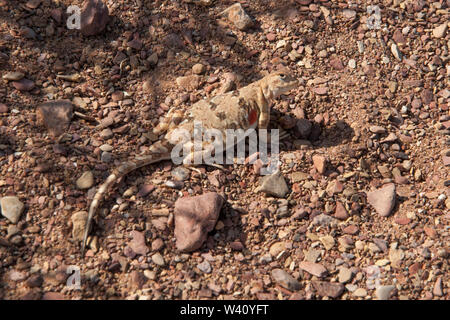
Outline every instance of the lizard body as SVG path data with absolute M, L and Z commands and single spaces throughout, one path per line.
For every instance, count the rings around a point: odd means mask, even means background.
M 298 82 L 291 76 L 287 70 L 280 70 L 272 73 L 263 78 L 240 89 L 222 94 L 206 100 L 202 100 L 196 103 L 189 109 L 184 112 L 179 110 L 171 109 L 166 116 L 153 130 L 154 134 L 160 135 L 165 134 L 150 147 L 148 155 L 137 157 L 133 160 L 125 162 L 113 170 L 106 180 L 98 189 L 90 205 L 82 245 L 82 254 L 83 256 L 92 219 L 104 195 L 114 183 L 136 169 L 158 162 L 171 159 L 171 153 L 175 145 L 180 144 L 180 137 L 175 133 L 182 131 L 190 133 L 194 131 L 195 122 L 200 122 L 204 129 L 215 129 L 224 134 L 227 129 L 240 129 L 247 130 L 252 128 L 267 129 L 270 118 L 270 104 L 271 100 L 295 88 Z M 184 164 L 189 164 L 191 159 L 195 157 L 195 151 L 192 151 L 182 159 Z M 212 144 L 202 143 L 201 153 L 207 152 L 211 153 Z M 192 140 L 183 144 L 189 150 L 193 149 Z M 241 140 L 246 137 L 237 137 Z

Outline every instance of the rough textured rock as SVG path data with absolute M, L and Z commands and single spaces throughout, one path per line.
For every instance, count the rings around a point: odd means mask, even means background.
M 296 291 L 300 289 L 301 287 L 300 283 L 290 275 L 288 273 L 281 269 L 276 269 L 272 270 L 272 276 L 276 283 L 280 284 L 283 287 L 291 291 Z
M 349 215 L 346 209 L 342 203 L 338 201 L 337 203 L 336 201 L 336 207 L 334 217 L 340 220 L 346 220 L 349 216 Z
M 299 267 L 303 270 L 317 277 L 321 278 L 327 275 L 327 270 L 325 267 L 318 263 L 315 263 L 306 261 L 302 261 L 301 263 L 300 261 Z
M 326 296 L 332 298 L 337 298 L 343 293 L 344 289 L 344 285 L 340 283 L 334 283 L 323 281 L 311 281 L 312 285 L 316 291 L 318 295 L 323 297 Z
M 8 219 L 10 221 L 15 224 L 17 223 L 24 209 L 24 205 L 17 197 L 13 196 L 7 196 L 2 198 L 1 198 L 0 202 L 1 210 L 2 215 Z
M 240 3 L 236 3 L 228 8 L 222 12 L 222 15 L 226 16 L 238 29 L 243 30 L 247 29 L 253 25 L 253 21 L 252 20 L 245 11 Z
M 99 34 L 104 30 L 109 20 L 109 11 L 107 6 L 100 0 L 87 0 L 84 4 L 81 10 L 81 16 L 80 20 L 81 28 L 81 33 L 85 36 L 91 36 Z
M 175 213 L 175 229 L 176 245 L 178 250 L 186 252 L 193 251 L 201 247 L 207 237 L 207 233 L 213 230 L 219 216 L 224 200 L 219 194 L 211 192 L 198 196 L 181 198 L 176 201 L 174 213 Z
M 187 76 L 183 76 L 176 78 L 176 81 L 177 85 L 184 89 L 188 91 L 191 91 L 199 88 L 200 84 L 200 77 L 197 75 L 189 75 Z
M 131 249 L 136 253 L 142 255 L 146 255 L 149 251 L 149 249 L 145 241 L 145 237 L 144 233 L 135 230 L 131 232 L 132 239 L 128 244 Z
M 314 155 L 312 158 L 314 166 L 319 173 L 322 174 L 325 172 L 326 168 L 326 159 L 324 156 L 318 155 Z
M 395 185 L 393 184 L 388 184 L 377 190 L 373 191 L 367 193 L 367 199 L 370 205 L 375 209 L 377 213 L 384 217 L 386 217 L 390 215 L 395 205 L 396 196 Z
M 76 184 L 79 189 L 89 189 L 94 184 L 94 180 L 93 173 L 90 171 L 86 171 L 77 179 Z
M 73 106 L 71 102 L 67 100 L 57 100 L 55 101 L 51 101 L 41 104 L 37 108 L 37 120 L 40 124 L 45 126 L 50 133 L 54 136 L 58 136 L 66 131 L 70 123 L 72 116 L 73 110 Z
M 74 213 L 71 218 L 72 224 L 72 237 L 76 240 L 80 241 L 83 239 L 85 227 L 86 225 L 86 221 L 88 214 L 86 211 L 80 211 L 75 213 Z
M 278 171 L 273 174 L 261 178 L 260 186 L 257 190 L 276 197 L 283 198 L 290 191 L 286 183 L 285 179 L 280 171 Z
M 35 85 L 33 81 L 32 81 L 28 79 L 24 78 L 20 80 L 12 82 L 13 87 L 18 90 L 21 91 L 26 91 L 24 92 L 31 91 L 33 88 L 34 90 Z
M 385 286 L 381 286 L 376 289 L 375 294 L 378 300 L 388 300 L 391 293 L 395 288 L 395 286 L 391 285 L 383 285 Z

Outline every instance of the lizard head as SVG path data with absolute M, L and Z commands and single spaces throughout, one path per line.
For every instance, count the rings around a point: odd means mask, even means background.
M 271 99 L 275 98 L 283 94 L 288 92 L 293 89 L 298 85 L 298 79 L 294 78 L 291 72 L 287 69 L 283 69 L 271 73 L 261 80 L 264 82 L 263 88 L 263 92 L 265 97 Z

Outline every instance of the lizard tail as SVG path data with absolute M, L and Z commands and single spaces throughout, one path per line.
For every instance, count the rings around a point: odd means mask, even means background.
M 81 251 L 81 255 L 83 258 L 85 250 L 88 236 L 93 217 L 95 213 L 99 206 L 104 194 L 107 192 L 111 185 L 112 185 L 121 178 L 125 176 L 129 173 L 139 168 L 158 162 L 171 159 L 171 152 L 164 152 L 162 153 L 156 153 L 149 155 L 136 158 L 136 160 L 132 161 L 128 161 L 113 170 L 106 180 L 98 189 L 90 205 L 88 216 L 86 222 L 82 245 Z

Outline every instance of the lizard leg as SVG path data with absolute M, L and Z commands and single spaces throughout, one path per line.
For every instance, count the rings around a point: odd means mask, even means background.
M 159 135 L 177 126 L 181 121 L 183 117 L 183 112 L 179 110 L 174 110 L 176 109 L 172 108 L 156 127 L 153 129 L 153 133 L 157 135 Z

